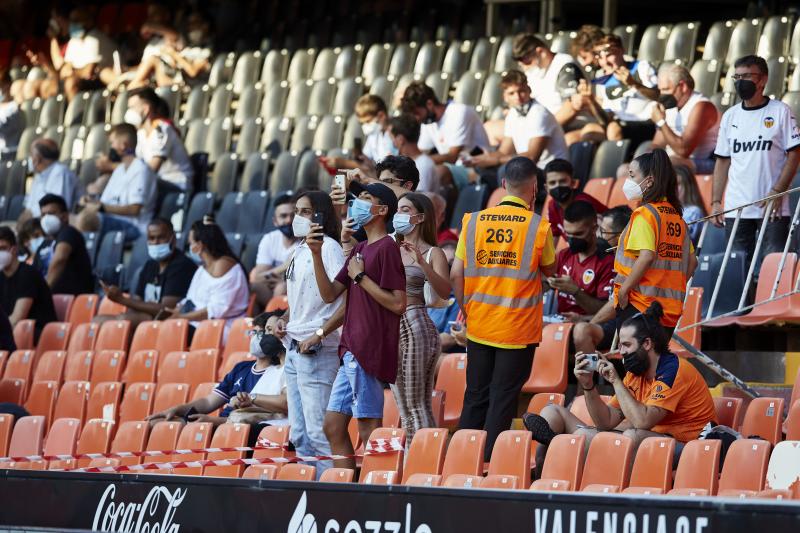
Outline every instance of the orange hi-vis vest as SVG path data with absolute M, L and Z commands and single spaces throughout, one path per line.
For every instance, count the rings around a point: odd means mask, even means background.
M 528 345 L 541 342 L 542 332 L 542 289 L 539 264 L 550 226 L 548 222 L 517 203 L 503 202 L 498 206 L 464 216 L 462 226 L 465 230 L 465 265 L 464 304 L 467 316 L 467 330 L 470 338 L 503 345 Z
M 680 214 L 667 202 L 662 201 L 643 205 L 635 210 L 628 225 L 620 235 L 620 244 L 617 249 L 614 266 L 617 275 L 614 282 L 614 301 L 618 303 L 618 293 L 621 286 L 630 274 L 638 255 L 626 251 L 633 221 L 637 217 L 642 217 L 651 227 L 656 237 L 656 257 L 649 269 L 645 272 L 638 285 L 632 288 L 629 294 L 629 303 L 641 312 L 645 312 L 653 301 L 659 301 L 664 309 L 662 324 L 667 327 L 675 327 L 681 315 L 685 298 L 691 249 L 691 243 L 688 229 Z

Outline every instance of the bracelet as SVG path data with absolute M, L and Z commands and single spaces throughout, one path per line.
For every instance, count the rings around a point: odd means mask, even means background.
M 655 123 L 656 127 L 659 128 L 660 128 L 667 124 L 666 123 L 665 119 L 661 119 Z
M 596 384 L 597 383 L 593 384 L 591 388 L 586 388 L 582 387 L 583 391 L 590 391 L 596 388 Z

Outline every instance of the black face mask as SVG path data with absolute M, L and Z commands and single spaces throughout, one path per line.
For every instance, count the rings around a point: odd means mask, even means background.
M 280 364 L 280 354 L 284 352 L 285 348 L 281 340 L 273 334 L 263 334 L 260 341 L 260 346 L 264 356 L 270 358 L 271 364 Z
M 608 252 L 609 248 L 613 247 L 610 244 L 606 239 L 599 237 L 597 239 L 597 247 L 598 253 L 613 253 L 613 250 L 612 252 Z
M 428 111 L 426 117 L 423 122 L 423 124 L 431 124 L 435 122 L 436 122 L 436 117 L 434 112 L 432 111 Z
M 678 103 L 676 99 L 673 95 L 669 94 L 663 94 L 659 96 L 658 101 L 662 104 L 665 109 L 669 109 L 677 107 Z
M 637 351 L 626 355 L 623 358 L 623 365 L 626 371 L 638 376 L 643 375 L 649 368 L 649 358 L 646 351 L 640 347 Z
M 739 97 L 744 101 L 751 99 L 755 95 L 757 88 L 755 82 L 748 80 L 735 80 L 734 83 L 735 89 Z
M 285 237 L 290 239 L 294 238 L 294 236 L 292 224 L 285 224 L 287 225 L 278 226 L 277 228 Z
M 109 159 L 111 162 L 118 163 L 122 161 L 122 157 L 120 153 L 116 150 L 114 148 L 110 148 L 108 154 Z
M 585 252 L 589 247 L 589 243 L 587 239 L 574 237 L 569 237 L 568 240 L 569 249 L 571 253 L 576 254 Z
M 558 186 L 549 190 L 550 195 L 557 203 L 564 203 L 570 199 L 573 193 L 572 187 L 568 186 Z

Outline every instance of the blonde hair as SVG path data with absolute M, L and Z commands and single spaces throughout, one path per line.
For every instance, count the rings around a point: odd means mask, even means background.
M 378 96 L 371 94 L 367 94 L 360 97 L 355 104 L 355 112 L 358 117 L 364 117 L 375 116 L 381 111 L 387 114 L 387 107 L 383 100 Z

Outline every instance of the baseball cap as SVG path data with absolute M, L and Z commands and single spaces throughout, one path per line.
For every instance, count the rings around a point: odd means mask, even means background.
M 350 191 L 357 196 L 364 191 L 379 199 L 382 205 L 386 205 L 388 208 L 386 219 L 391 220 L 396 212 L 398 204 L 397 198 L 394 192 L 384 184 L 377 182 L 366 184 L 367 185 L 355 181 L 350 183 Z

